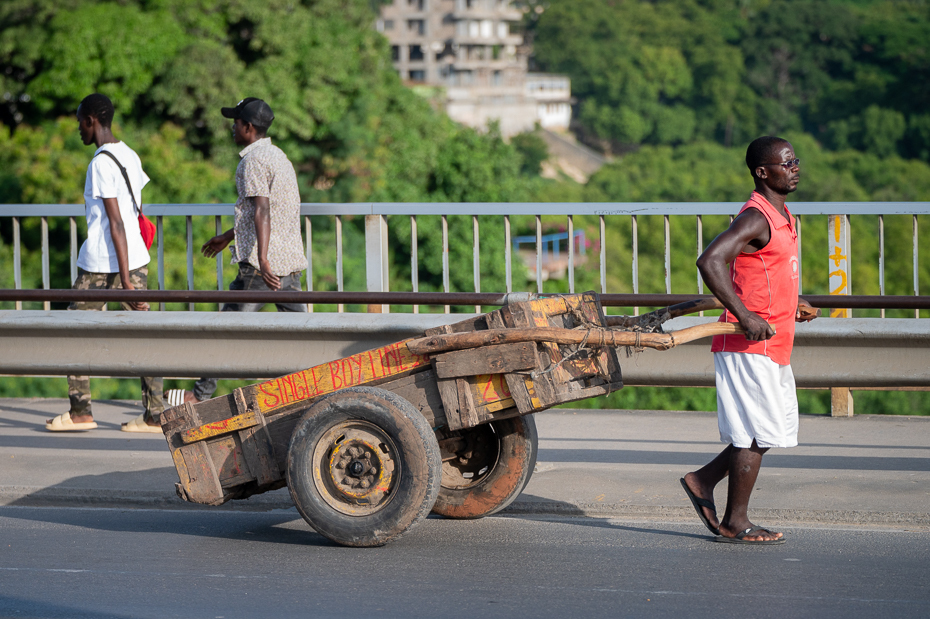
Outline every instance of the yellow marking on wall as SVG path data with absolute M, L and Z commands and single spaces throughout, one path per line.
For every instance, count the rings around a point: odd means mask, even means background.
M 831 295 L 847 295 L 851 294 L 849 278 L 850 267 L 849 260 L 849 228 L 847 218 L 843 215 L 829 215 L 828 228 L 832 233 L 830 241 L 830 252 L 828 259 L 833 270 L 829 270 L 829 290 Z M 849 317 L 850 313 L 847 308 L 831 308 L 830 317 Z

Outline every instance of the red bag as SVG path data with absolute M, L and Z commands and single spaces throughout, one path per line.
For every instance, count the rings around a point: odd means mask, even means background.
M 119 168 L 126 183 L 134 206 L 139 213 L 138 217 L 139 229 L 147 250 L 152 246 L 156 232 L 156 225 L 144 215 L 142 210 L 136 202 L 126 170 L 111 152 L 103 150 L 97 154 L 104 154 L 111 158 Z
M 141 235 L 147 249 L 150 249 L 153 243 L 156 232 L 156 225 L 144 215 L 140 208 L 138 220 Z

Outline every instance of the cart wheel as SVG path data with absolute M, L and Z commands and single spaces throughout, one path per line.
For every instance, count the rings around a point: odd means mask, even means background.
M 496 513 L 509 505 L 522 491 L 531 477 L 536 461 L 538 446 L 538 439 L 535 422 L 530 415 L 499 420 L 458 431 L 449 431 L 446 427 L 437 432 L 439 440 L 450 447 L 443 455 L 441 489 L 432 510 L 436 513 L 451 518 L 463 519 L 478 518 Z M 448 460 L 448 451 L 452 451 L 456 456 Z
M 342 390 L 311 406 L 296 425 L 291 438 L 287 459 L 287 481 L 291 496 L 302 516 L 317 532 L 342 545 L 361 547 L 380 546 L 398 537 L 428 514 L 439 492 L 441 461 L 435 435 L 426 420 L 409 402 L 389 391 L 372 387 L 350 387 Z

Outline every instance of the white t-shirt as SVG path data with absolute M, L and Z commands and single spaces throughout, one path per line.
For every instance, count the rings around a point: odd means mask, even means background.
M 88 236 L 80 250 L 77 265 L 86 271 L 97 273 L 119 273 L 117 258 L 110 231 L 110 224 L 103 202 L 103 198 L 117 198 L 127 240 L 129 270 L 135 270 L 149 263 L 150 257 L 139 228 L 138 217 L 124 177 L 115 162 L 108 155 L 96 154 L 103 150 L 111 152 L 126 170 L 138 205 L 141 207 L 141 190 L 150 180 L 143 170 L 138 155 L 123 142 L 101 145 L 88 167 L 84 191 Z

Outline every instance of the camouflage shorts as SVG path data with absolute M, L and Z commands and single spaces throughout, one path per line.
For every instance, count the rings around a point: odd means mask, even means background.
M 92 414 L 90 383 L 88 376 L 68 376 L 70 411 L 73 415 L 83 415 Z M 143 377 L 141 381 L 142 391 L 142 401 L 147 421 L 151 419 L 157 420 L 164 409 L 162 394 L 163 390 L 163 378 Z M 77 278 L 71 288 L 77 290 L 89 290 L 122 289 L 119 273 L 92 273 L 79 268 Z M 147 266 L 129 272 L 130 281 L 135 289 L 147 289 Z M 87 310 L 100 311 L 104 309 L 105 301 L 93 302 L 73 302 L 69 305 L 68 310 Z M 126 303 L 120 304 L 124 310 L 132 311 Z
M 78 275 L 72 287 L 73 290 L 95 290 L 122 289 L 119 273 L 94 273 L 78 268 Z M 131 284 L 137 289 L 147 289 L 147 266 L 130 271 L 129 275 Z M 68 306 L 68 310 L 92 310 L 99 311 L 104 308 L 105 302 L 100 301 L 92 302 L 73 302 Z M 131 311 L 127 303 L 121 303 L 122 310 Z

